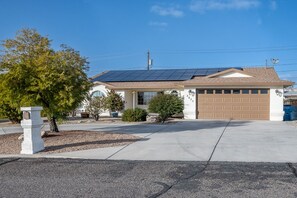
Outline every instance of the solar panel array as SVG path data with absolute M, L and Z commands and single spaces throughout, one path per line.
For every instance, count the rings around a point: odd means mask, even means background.
M 202 68 L 198 69 L 174 69 L 152 70 L 127 70 L 109 71 L 91 80 L 94 82 L 96 81 L 105 82 L 127 82 L 160 81 L 183 81 L 192 79 L 195 76 L 205 76 L 217 73 L 231 68 Z M 234 68 L 237 69 L 242 70 L 242 68 Z

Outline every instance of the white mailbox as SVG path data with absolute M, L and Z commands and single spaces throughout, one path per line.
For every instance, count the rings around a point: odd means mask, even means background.
M 23 112 L 23 120 L 21 121 L 21 125 L 23 129 L 24 136 L 22 144 L 22 147 L 21 154 L 33 154 L 42 150 L 44 150 L 44 142 L 41 137 L 41 128 L 43 124 L 43 121 L 40 114 L 42 109 L 44 109 L 41 107 L 21 107 L 21 111 Z

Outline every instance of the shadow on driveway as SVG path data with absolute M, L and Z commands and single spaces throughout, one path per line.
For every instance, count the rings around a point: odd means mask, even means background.
M 150 124 L 144 123 L 133 125 L 114 125 L 88 128 L 88 130 L 97 131 L 104 131 L 120 133 L 139 133 L 137 134 L 146 133 L 170 133 L 177 132 L 196 131 L 198 132 L 202 130 L 221 128 L 225 128 L 229 121 L 230 120 L 220 120 L 216 121 L 210 120 L 202 120 L 204 121 L 198 120 L 200 121 L 197 120 L 193 121 L 179 121 L 175 123 L 155 124 Z M 251 122 L 249 121 L 235 121 L 231 123 L 233 124 L 231 125 L 227 126 L 232 128 L 237 127 L 243 126 Z

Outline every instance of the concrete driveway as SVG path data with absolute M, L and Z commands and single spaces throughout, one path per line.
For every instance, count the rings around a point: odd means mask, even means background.
M 131 133 L 143 137 L 143 140 L 131 144 L 127 146 L 97 149 L 67 153 L 49 155 L 52 157 L 73 157 L 95 159 L 128 160 L 168 160 L 191 161 L 230 161 L 253 162 L 297 162 L 297 128 L 284 122 L 256 121 L 205 121 L 185 121 L 164 125 L 152 125 L 148 124 L 132 125 L 119 125 L 99 126 L 87 127 L 92 130 L 103 131 L 110 131 Z

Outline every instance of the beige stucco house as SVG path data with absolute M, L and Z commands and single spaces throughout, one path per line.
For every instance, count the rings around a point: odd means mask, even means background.
M 217 68 L 183 69 L 151 70 L 138 70 L 108 71 L 97 75 L 92 78 L 93 86 L 91 93 L 95 95 L 106 95 L 107 90 L 113 89 L 117 91 L 123 98 L 125 102 L 125 109 L 138 107 L 146 109 L 151 98 L 160 92 L 171 94 L 175 94 L 183 98 L 185 107 L 184 112 L 184 119 L 224 119 L 247 120 L 268 120 L 281 121 L 283 118 L 283 93 L 284 87 L 293 85 L 293 82 L 281 80 L 273 68 L 269 67 L 258 67 L 250 68 Z

